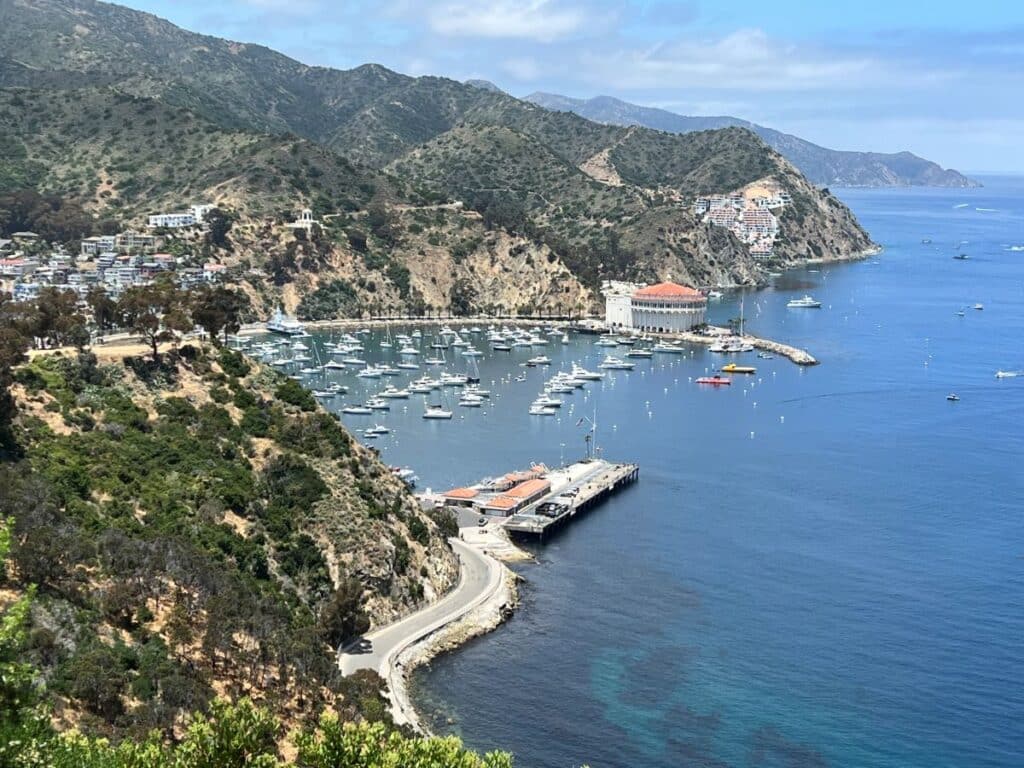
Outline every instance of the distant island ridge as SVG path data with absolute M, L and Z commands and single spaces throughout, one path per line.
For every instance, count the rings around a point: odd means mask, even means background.
M 791 162 L 813 183 L 820 186 L 873 187 L 924 186 L 952 188 L 974 188 L 982 186 L 978 181 L 907 151 L 887 153 L 833 150 L 783 132 L 732 116 L 685 116 L 664 109 L 642 106 L 604 95 L 581 99 L 536 91 L 523 99 L 552 111 L 570 112 L 596 122 L 624 126 L 636 125 L 677 134 L 731 127 L 747 128 Z M 487 81 L 470 81 L 472 85 L 490 90 L 497 87 Z

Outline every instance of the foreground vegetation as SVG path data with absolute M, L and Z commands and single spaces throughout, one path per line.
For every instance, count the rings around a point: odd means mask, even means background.
M 169 739 L 157 730 L 138 740 L 126 739 L 114 744 L 107 739 L 87 736 L 76 730 L 59 734 L 50 722 L 51 711 L 33 667 L 24 661 L 29 640 L 29 617 L 36 590 L 32 589 L 0 613 L 0 765 L 4 768 L 209 768 L 297 766 L 304 768 L 386 768 L 402 766 L 425 768 L 511 768 L 511 757 L 504 753 L 492 753 L 482 757 L 463 749 L 457 738 L 412 739 L 376 722 L 343 723 L 335 713 L 323 713 L 317 722 L 286 737 L 295 759 L 281 760 L 282 723 L 269 711 L 244 697 L 234 704 L 222 698 L 212 701 L 206 714 L 192 713 L 183 720 L 181 737 Z M 10 549 L 11 531 L 8 523 L 0 523 L 0 570 Z

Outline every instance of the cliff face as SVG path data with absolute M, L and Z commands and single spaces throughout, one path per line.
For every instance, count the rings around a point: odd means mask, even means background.
M 345 682 L 339 677 L 333 648 L 365 629 L 361 622 L 386 623 L 441 595 L 458 580 L 458 562 L 446 541 L 451 520 L 426 516 L 402 482 L 295 383 L 226 351 L 191 346 L 163 353 L 158 363 L 142 357 L 141 346 L 109 350 L 99 356 L 38 356 L 16 372 L 17 434 L 25 459 L 15 466 L 0 464 L 0 502 L 14 521 L 10 564 L 0 604 L 36 585 L 29 654 L 58 700 L 57 719 L 93 731 L 115 735 L 176 727 L 183 712 L 204 707 L 215 695 L 248 695 L 264 702 L 292 726 L 326 706 L 353 715 L 379 694 L 373 682 Z

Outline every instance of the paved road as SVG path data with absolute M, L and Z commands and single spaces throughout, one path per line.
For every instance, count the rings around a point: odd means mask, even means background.
M 394 661 L 403 650 L 426 635 L 461 617 L 482 603 L 498 589 L 502 581 L 502 570 L 498 562 L 456 539 L 449 539 L 460 560 L 460 581 L 455 589 L 439 601 L 397 622 L 377 629 L 364 636 L 362 642 L 350 647 L 338 657 L 340 669 L 346 675 L 361 669 L 373 669 L 390 681 Z

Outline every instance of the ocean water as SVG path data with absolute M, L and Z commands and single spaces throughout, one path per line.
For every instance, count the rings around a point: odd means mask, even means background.
M 759 370 L 724 389 L 704 389 L 691 382 L 724 360 L 700 348 L 679 360 L 660 356 L 572 396 L 558 419 L 529 417 L 525 411 L 546 373 L 530 369 L 527 383 L 508 380 L 532 352 L 490 353 L 478 363 L 494 401 L 480 412 L 460 411 L 452 422 L 422 422 L 422 403 L 411 400 L 384 417 L 345 417 L 350 427 L 387 420 L 394 432 L 378 445 L 386 461 L 414 467 L 423 486 L 448 487 L 537 461 L 557 462 L 583 453 L 582 414 L 594 418 L 603 456 L 640 463 L 641 479 L 536 550 L 538 563 L 521 566 L 523 607 L 505 626 L 416 673 L 416 700 L 436 731 L 456 733 L 475 749 L 511 749 L 519 766 L 710 766 L 1007 767 L 1024 765 L 1024 378 L 996 380 L 996 369 L 1024 370 L 1024 249 L 1024 187 L 1024 179 L 988 178 L 984 189 L 838 191 L 886 252 L 868 261 L 787 273 L 769 290 L 747 293 L 742 304 L 750 332 L 807 347 L 822 365 L 804 370 L 784 360 L 739 356 Z M 547 348 L 556 368 L 576 359 L 591 368 L 604 356 L 589 338 L 574 338 L 572 344 Z M 787 310 L 786 300 L 808 292 L 824 302 L 822 310 Z M 739 315 L 740 296 L 729 296 L 711 312 L 719 323 Z M 356 401 L 363 382 L 347 374 Z M 953 260 L 958 247 L 971 258 Z

